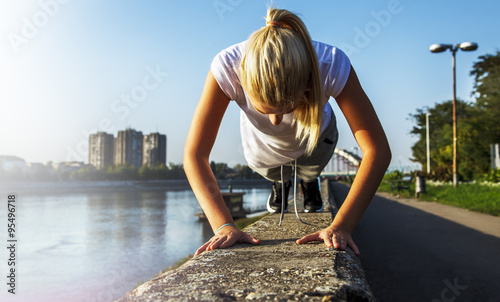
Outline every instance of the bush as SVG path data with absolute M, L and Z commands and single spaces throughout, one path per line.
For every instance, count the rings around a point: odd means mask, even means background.
M 403 176 L 403 172 L 402 174 L 399 170 L 395 170 L 395 171 L 388 173 L 385 174 L 383 178 L 382 182 L 389 183 L 394 182 L 392 181 L 400 180 Z
M 493 169 L 495 170 L 491 170 L 488 174 L 484 174 L 481 178 L 480 180 L 488 182 L 499 183 L 500 183 L 500 169 Z
M 453 172 L 451 167 L 436 167 L 434 170 L 429 173 L 422 171 L 417 171 L 415 172 L 415 176 L 419 176 L 423 177 L 428 180 L 431 180 L 441 182 L 448 182 L 452 181 L 453 177 Z

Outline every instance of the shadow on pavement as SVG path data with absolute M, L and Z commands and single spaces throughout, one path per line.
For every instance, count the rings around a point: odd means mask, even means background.
M 500 238 L 480 232 L 462 225 L 393 200 L 376 195 L 353 234 L 353 237 L 361 252 L 360 258 L 371 288 L 378 301 L 500 301 Z M 338 202 L 344 201 L 350 187 L 334 182 L 335 197 Z

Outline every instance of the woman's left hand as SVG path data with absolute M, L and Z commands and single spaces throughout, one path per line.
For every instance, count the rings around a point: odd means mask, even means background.
M 232 245 L 237 242 L 248 243 L 258 245 L 262 242 L 260 240 L 240 230 L 234 226 L 227 226 L 218 232 L 207 242 L 200 247 L 196 252 L 194 256 L 200 255 L 203 251 L 209 251 L 215 249 L 221 249 L 226 248 Z
M 342 230 L 333 228 L 330 226 L 320 231 L 307 235 L 300 239 L 296 241 L 298 245 L 299 244 L 303 244 L 312 241 L 323 241 L 327 247 L 333 247 L 340 250 L 345 250 L 348 245 L 353 250 L 356 255 L 359 255 L 360 253 L 358 248 L 354 242 L 349 232 Z

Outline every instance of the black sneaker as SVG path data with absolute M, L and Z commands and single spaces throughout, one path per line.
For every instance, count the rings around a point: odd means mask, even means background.
M 323 209 L 323 202 L 321 196 L 317 179 L 310 182 L 304 183 L 301 179 L 301 184 L 302 190 L 304 197 L 304 212 L 308 213 L 311 212 L 321 212 Z
M 267 204 L 267 210 L 271 213 L 279 213 L 281 212 L 282 204 L 282 186 L 281 182 L 273 182 L 272 191 L 268 199 Z M 283 210 L 287 211 L 289 190 L 291 185 L 291 181 L 289 179 L 285 184 L 285 209 Z

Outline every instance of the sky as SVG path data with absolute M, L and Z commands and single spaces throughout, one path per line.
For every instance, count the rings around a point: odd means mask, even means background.
M 469 74 L 479 56 L 496 53 L 500 47 L 500 36 L 496 33 L 500 26 L 500 1 L 445 1 L 389 0 L 334 1 L 328 0 L 306 1 L 291 0 L 287 1 L 200 0 L 196 1 L 83 0 L 0 0 L 0 155 L 14 155 L 31 162 L 88 161 L 88 134 L 104 131 L 116 135 L 119 130 L 132 128 L 145 134 L 157 132 L 167 135 L 167 162 L 181 164 L 183 150 L 191 119 L 200 96 L 213 57 L 224 48 L 247 39 L 252 32 L 265 25 L 266 10 L 269 5 L 294 11 L 303 19 L 313 39 L 339 47 L 347 53 L 365 91 L 372 102 L 386 132 L 393 152 L 392 167 L 416 167 L 411 160 L 411 147 L 418 138 L 409 134 L 415 123 L 409 117 L 419 108 L 432 107 L 437 103 L 453 99 L 451 52 L 432 54 L 428 47 L 435 43 L 455 44 L 468 41 L 479 43 L 478 51 L 457 53 L 457 97 L 472 102 L 473 79 Z M 239 131 L 239 107 L 233 102 L 226 111 L 210 160 L 234 164 L 245 164 Z M 340 136 L 337 147 L 355 152 L 356 142 L 334 99 L 330 99 L 337 117 Z

